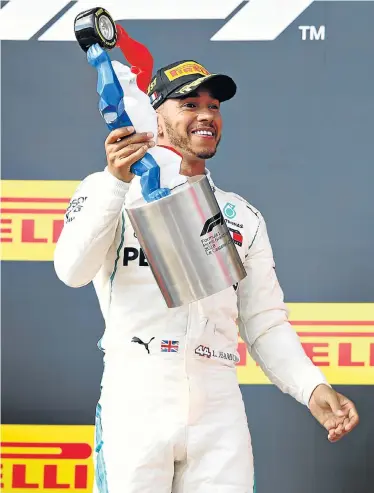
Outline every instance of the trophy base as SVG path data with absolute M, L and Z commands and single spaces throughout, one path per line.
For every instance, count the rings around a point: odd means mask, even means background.
M 154 202 L 146 203 L 141 199 L 126 208 L 129 217 L 139 242 L 142 248 L 166 303 L 169 308 L 182 306 L 213 295 L 236 284 L 246 276 L 245 270 L 207 177 L 200 175 L 188 179 L 188 184 L 168 196 Z

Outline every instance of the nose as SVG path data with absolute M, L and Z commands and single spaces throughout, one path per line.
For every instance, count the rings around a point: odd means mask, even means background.
M 204 108 L 200 110 L 197 116 L 197 120 L 200 122 L 212 122 L 214 118 L 214 111 L 208 108 Z

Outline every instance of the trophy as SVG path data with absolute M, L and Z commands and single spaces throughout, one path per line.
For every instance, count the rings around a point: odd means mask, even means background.
M 185 183 L 173 189 L 159 186 L 162 170 L 170 167 L 174 161 L 173 173 L 178 178 L 181 159 L 175 167 L 175 152 L 168 150 L 161 151 L 156 146 L 148 150 L 144 157 L 132 166 L 131 171 L 136 175 L 131 186 L 136 186 L 136 179 L 140 180 L 141 198 L 125 204 L 125 209 L 157 283 L 166 303 L 169 308 L 181 306 L 215 294 L 236 284 L 247 275 L 207 177 L 203 175 L 186 178 Z M 146 92 L 152 77 L 153 57 L 146 47 L 129 36 L 123 27 L 115 22 L 105 9 L 99 7 L 83 12 L 76 17 L 74 27 L 76 39 L 87 56 L 88 63 L 96 69 L 98 74 L 97 91 L 100 97 L 99 110 L 110 130 L 126 126 L 133 126 L 136 132 L 152 131 L 157 137 L 157 115 Z M 108 51 L 118 46 L 131 67 L 110 59 Z

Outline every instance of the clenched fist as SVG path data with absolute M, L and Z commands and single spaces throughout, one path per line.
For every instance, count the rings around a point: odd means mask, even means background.
M 134 133 L 134 127 L 122 127 L 111 132 L 108 136 L 105 142 L 105 147 L 109 172 L 118 179 L 128 183 L 133 179 L 134 175 L 130 169 L 132 165 L 138 161 L 147 153 L 148 149 L 154 147 L 155 143 L 152 139 L 154 133 Z

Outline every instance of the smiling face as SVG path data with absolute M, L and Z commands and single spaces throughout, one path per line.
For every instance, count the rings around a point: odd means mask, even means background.
M 182 154 L 184 158 L 204 160 L 214 157 L 221 138 L 222 124 L 222 119 L 220 111 L 220 102 L 206 89 L 201 88 L 185 97 L 180 99 L 169 99 L 158 109 L 159 117 L 158 121 L 159 127 L 159 143 L 162 145 L 168 145 L 173 147 Z

